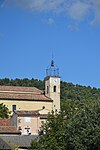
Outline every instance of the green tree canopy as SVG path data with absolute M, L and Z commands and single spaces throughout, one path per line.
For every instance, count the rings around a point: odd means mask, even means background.
M 8 108 L 2 103 L 0 105 L 0 118 L 9 118 L 10 112 Z
M 60 113 L 55 115 L 53 114 L 49 114 L 48 119 L 45 125 L 43 125 L 41 134 L 39 136 L 39 140 L 37 141 L 32 142 L 30 148 L 32 150 L 36 149 L 38 150 L 42 149 L 40 150 L 99 150 L 100 148 L 100 100 L 97 101 L 93 100 L 86 100 L 83 102 L 81 102 L 77 100 L 78 101 L 69 101 L 68 100 L 65 111 L 64 108 Z

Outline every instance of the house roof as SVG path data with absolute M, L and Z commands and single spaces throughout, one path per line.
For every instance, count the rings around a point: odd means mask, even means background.
M 16 128 L 17 127 L 11 126 L 0 126 L 0 134 L 4 133 L 7 134 L 13 134 L 11 133 L 16 134 L 20 134 L 19 130 L 18 132 Z
M 43 91 L 40 90 L 34 87 L 26 87 L 12 86 L 0 86 L 0 99 L 5 99 L 10 100 L 8 99 L 13 100 L 36 100 L 40 101 L 38 100 L 43 101 L 52 101 L 52 100 L 44 95 Z
M 11 146 L 1 138 L 0 139 L 0 150 L 11 150 Z
M 11 124 L 11 118 L 0 118 L 0 126 L 10 126 Z
M 9 145 L 11 146 L 15 145 L 19 145 L 19 148 L 28 148 L 30 145 L 31 141 L 36 139 L 39 137 L 37 135 L 33 135 L 27 136 L 29 135 L 22 135 L 24 136 L 20 135 L 22 136 L 0 136 L 1 139 L 7 143 L 8 143 L 9 140 Z M 2 150 L 3 150 L 3 149 L 2 148 Z
M 41 114 L 39 111 L 41 110 L 31 111 L 22 110 L 18 111 L 17 110 L 13 112 L 19 116 L 40 116 L 40 119 L 45 119 L 43 118 L 47 119 L 48 115 L 49 114 Z
M 23 111 L 19 110 L 21 111 L 13 111 L 18 115 L 39 115 L 39 111 L 38 110 L 34 111 L 30 111 L 22 110 Z

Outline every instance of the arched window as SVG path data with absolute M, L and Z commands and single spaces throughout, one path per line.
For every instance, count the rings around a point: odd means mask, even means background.
M 49 92 L 49 86 L 47 86 L 47 95 Z
M 53 92 L 56 92 L 56 86 L 53 87 Z

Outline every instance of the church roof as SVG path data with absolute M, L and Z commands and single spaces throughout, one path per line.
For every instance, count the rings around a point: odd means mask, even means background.
M 28 87 L 14 86 L 0 86 L 0 99 L 15 100 L 13 99 L 18 100 L 36 100 L 40 101 L 38 100 L 43 101 L 52 101 L 52 100 L 44 95 L 43 91 L 40 90 L 34 87 Z
M 39 93 L 37 94 L 43 93 L 43 91 L 38 89 L 35 87 L 30 87 L 16 86 L 0 86 L 0 93 L 2 91 L 15 92 L 26 92 Z

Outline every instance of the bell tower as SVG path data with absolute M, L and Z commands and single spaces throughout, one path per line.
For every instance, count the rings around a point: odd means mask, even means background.
M 52 109 L 54 112 L 55 114 L 56 110 L 58 113 L 60 110 L 60 82 L 59 69 L 55 64 L 53 59 L 52 58 L 51 64 L 47 67 L 46 72 L 46 76 L 44 80 L 45 80 L 45 95 L 53 100 Z

